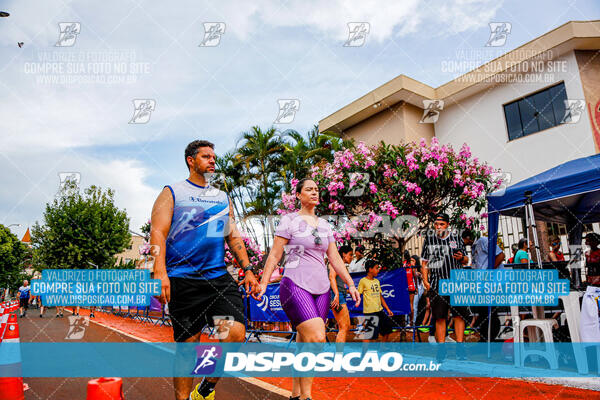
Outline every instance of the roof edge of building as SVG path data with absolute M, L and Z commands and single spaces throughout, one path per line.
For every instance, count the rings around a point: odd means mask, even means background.
M 578 45 L 577 39 L 584 39 L 589 38 L 600 41 L 600 20 L 591 20 L 587 21 L 569 21 L 546 33 L 454 79 L 435 88 L 408 76 L 401 74 L 371 91 L 319 121 L 319 132 L 329 131 L 340 132 L 380 112 L 383 106 L 389 107 L 403 101 L 419 106 L 418 101 L 424 99 L 444 99 L 457 94 L 485 81 L 494 75 L 504 72 L 513 65 L 519 64 L 553 49 L 563 46 L 559 55 L 567 51 L 576 50 Z

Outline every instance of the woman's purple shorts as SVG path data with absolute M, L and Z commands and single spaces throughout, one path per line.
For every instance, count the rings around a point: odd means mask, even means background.
M 284 277 L 280 283 L 280 301 L 283 309 L 290 320 L 294 329 L 301 323 L 308 320 L 319 317 L 326 321 L 330 305 L 330 301 L 329 292 L 318 295 L 312 294 L 304 289 L 296 285 L 291 279 Z

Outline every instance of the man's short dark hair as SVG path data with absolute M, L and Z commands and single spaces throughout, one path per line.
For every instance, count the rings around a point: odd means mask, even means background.
M 352 247 L 348 245 L 343 245 L 339 247 L 339 254 L 341 255 L 346 254 L 350 252 L 351 254 L 352 250 Z
M 370 260 L 366 260 L 365 265 L 365 269 L 367 273 L 374 267 L 379 264 L 374 260 L 372 259 L 368 259 Z
M 365 247 L 362 245 L 357 245 L 355 248 L 355 252 L 357 252 L 364 253 L 365 251 Z
M 188 144 L 185 150 L 185 156 L 184 161 L 185 159 L 186 166 L 189 170 L 189 166 L 187 162 L 187 157 L 195 157 L 197 153 L 199 148 L 204 147 L 209 147 L 214 150 L 214 144 L 208 141 L 204 140 L 195 140 Z
M 474 233 L 470 230 L 468 229 L 464 229 L 461 235 L 462 239 L 466 239 L 467 238 L 473 240 L 475 239 Z
M 600 243 L 600 235 L 599 235 L 595 232 L 591 232 L 586 235 L 585 236 L 584 240 L 589 240 L 593 243 Z

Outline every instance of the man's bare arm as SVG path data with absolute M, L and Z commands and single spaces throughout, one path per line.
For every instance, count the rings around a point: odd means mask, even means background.
M 161 279 L 161 294 L 160 299 L 162 303 L 170 301 L 170 282 L 167 275 L 165 258 L 166 252 L 166 240 L 171 226 L 174 204 L 172 195 L 169 188 L 164 188 L 156 200 L 153 207 L 151 218 L 151 230 L 150 235 L 151 254 L 154 258 L 154 279 Z
M 426 289 L 429 289 L 428 270 L 427 266 L 428 262 L 428 260 L 421 260 L 421 270 L 423 282 Z
M 241 235 L 237 227 L 233 210 L 233 206 L 230 200 L 229 205 L 229 234 L 225 237 L 226 241 L 231 252 L 242 268 L 250 264 L 246 249 Z
M 231 252 L 242 268 L 244 268 L 250 264 L 245 245 L 235 222 L 235 218 L 233 210 L 233 205 L 231 201 L 229 203 L 229 233 L 225 239 L 226 240 Z M 245 273 L 243 282 L 239 284 L 243 284 L 247 295 L 254 295 L 259 289 L 259 284 L 252 270 L 247 270 Z

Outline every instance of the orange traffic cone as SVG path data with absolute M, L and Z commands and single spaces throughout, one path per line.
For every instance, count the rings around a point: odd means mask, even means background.
M 6 309 L 1 307 L 0 308 L 0 342 L 1 344 L 2 340 L 6 323 L 8 318 L 8 314 Z
M 111 378 L 99 378 L 88 381 L 87 394 L 86 400 L 124 400 L 122 389 L 122 379 L 117 377 L 113 377 Z
M 14 378 L 0 378 L 0 391 L 3 400 L 24 400 L 24 387 L 22 378 Z
M 8 377 L 4 378 L 0 378 L 0 391 L 3 400 L 24 400 L 24 392 L 25 386 L 21 377 Z M 8 352 L 2 351 L 2 361 L 0 366 L 13 372 L 20 367 L 21 357 L 19 349 L 13 347 L 7 348 L 4 345 L 6 351 Z M 9 317 L 6 313 L 3 317 L 8 317 L 8 320 L 5 325 L 4 334 L 2 340 L 3 343 L 19 343 L 19 330 L 16 315 L 12 314 Z

